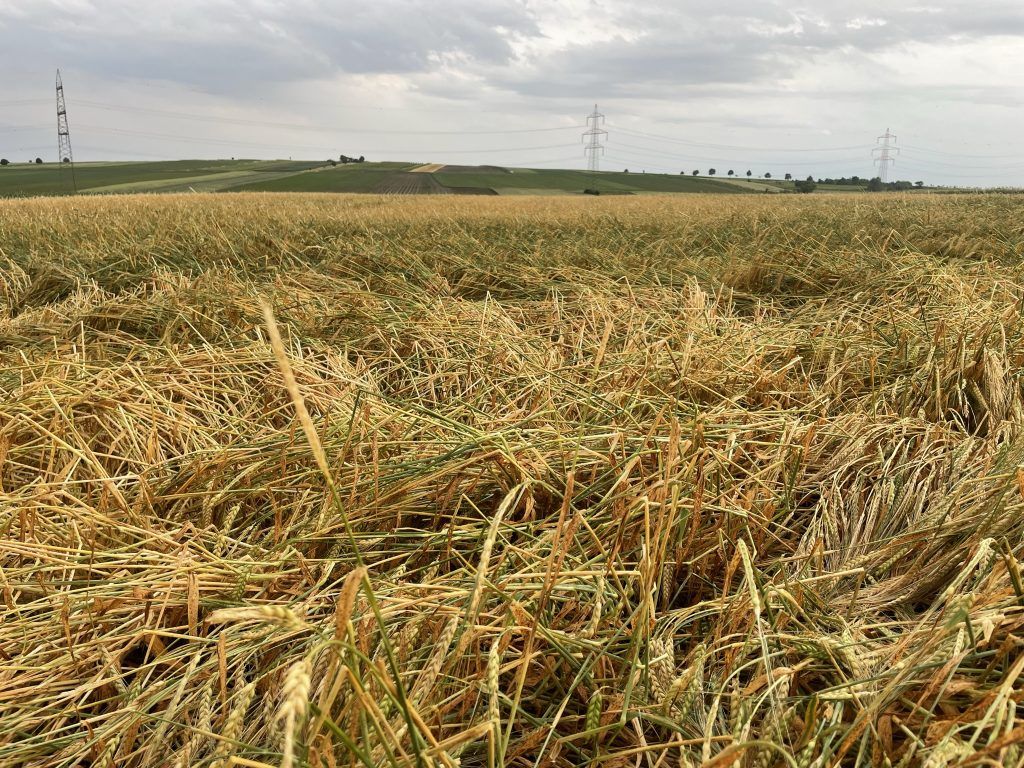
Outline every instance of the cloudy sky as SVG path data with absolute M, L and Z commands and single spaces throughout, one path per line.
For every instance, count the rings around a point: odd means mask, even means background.
M 602 168 L 676 173 L 693 169 L 816 176 L 874 175 L 871 148 L 887 127 L 900 138 L 895 178 L 962 185 L 1024 185 L 1024 2 L 1017 0 L 393 0 L 0 0 L 0 157 L 56 159 L 53 81 L 57 66 L 63 71 L 75 155 L 78 160 L 242 157 L 319 159 L 344 153 L 375 159 L 585 168 L 580 134 L 587 114 L 599 102 L 609 134 Z

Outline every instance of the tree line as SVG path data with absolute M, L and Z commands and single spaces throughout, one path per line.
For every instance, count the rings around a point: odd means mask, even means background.
M 912 182 L 904 180 L 889 182 L 883 182 L 880 177 L 876 177 L 868 179 L 857 176 L 834 178 L 828 177 L 815 179 L 813 175 L 809 175 L 803 180 L 795 180 L 794 184 L 796 191 L 806 193 L 814 191 L 819 184 L 834 186 L 844 186 L 859 187 L 871 192 L 886 191 L 901 191 L 924 187 L 925 183 L 921 181 Z M 705 175 L 712 177 L 717 175 L 718 171 L 714 168 L 709 168 Z M 767 172 L 757 177 L 767 180 L 773 179 L 771 172 Z M 784 180 L 789 181 L 794 180 L 794 176 L 790 173 L 785 173 Z M 749 180 L 755 175 L 750 169 L 744 173 Z M 731 177 L 738 176 L 734 170 L 728 170 L 726 176 Z M 695 177 L 701 175 L 701 170 L 695 169 L 690 173 Z M 686 175 L 687 171 L 681 171 L 680 175 Z

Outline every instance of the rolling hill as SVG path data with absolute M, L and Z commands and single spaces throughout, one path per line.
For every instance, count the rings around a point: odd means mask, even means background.
M 182 160 L 159 162 L 104 162 L 76 164 L 75 175 L 78 192 L 92 194 L 158 192 L 219 191 L 329 192 L 381 194 L 425 194 L 550 195 L 583 194 L 585 190 L 602 194 L 703 193 L 737 194 L 766 191 L 762 186 L 755 188 L 724 180 L 680 175 L 517 168 L 388 162 L 330 165 L 330 161 Z M 56 164 L 18 163 L 0 168 L 0 197 L 17 197 L 59 195 L 72 193 L 69 170 Z

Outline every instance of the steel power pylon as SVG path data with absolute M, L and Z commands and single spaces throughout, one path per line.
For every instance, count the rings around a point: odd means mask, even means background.
M 608 132 L 600 127 L 604 124 L 605 116 L 599 112 L 596 103 L 593 112 L 587 118 L 588 129 L 582 136 L 582 140 L 587 143 L 583 151 L 588 158 L 588 171 L 593 172 L 599 171 L 599 160 L 604 151 L 604 147 L 601 143 L 602 137 L 607 136 Z
M 76 194 L 77 188 L 67 115 L 64 92 L 60 71 L 58 68 L 56 76 L 57 129 L 58 137 L 58 159 L 62 180 L 65 174 L 65 165 L 70 172 L 71 187 Z
M 880 146 L 876 146 L 873 150 L 873 154 L 878 153 L 874 161 L 879 167 L 879 178 L 884 183 L 889 183 L 889 170 L 895 163 L 895 155 L 899 154 L 900 149 L 894 145 L 897 140 L 897 136 L 893 135 L 887 127 L 885 134 L 877 138 L 877 142 L 881 142 Z

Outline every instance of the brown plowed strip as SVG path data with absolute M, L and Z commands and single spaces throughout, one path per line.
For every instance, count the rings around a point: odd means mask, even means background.
M 439 171 L 445 167 L 444 164 L 426 164 L 409 170 L 410 173 L 433 173 Z

